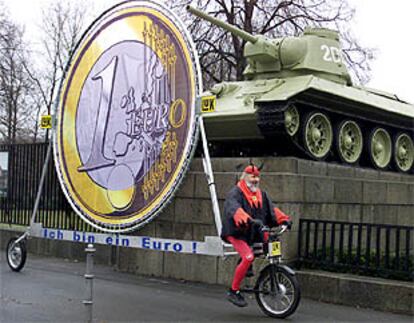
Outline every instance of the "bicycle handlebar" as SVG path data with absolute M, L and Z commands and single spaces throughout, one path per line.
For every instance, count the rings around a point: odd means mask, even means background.
M 284 232 L 288 230 L 289 226 L 284 224 L 282 224 L 281 226 L 281 230 L 277 233 L 280 235 L 284 233 Z
M 262 221 L 258 219 L 250 219 L 249 221 L 252 225 L 253 226 L 258 226 L 261 231 L 264 232 L 271 232 L 272 230 L 273 229 L 269 227 L 265 225 L 264 225 Z M 274 233 L 278 235 L 281 236 L 286 230 L 288 230 L 289 226 L 285 224 L 283 224 L 279 226 L 280 228 L 281 229 Z

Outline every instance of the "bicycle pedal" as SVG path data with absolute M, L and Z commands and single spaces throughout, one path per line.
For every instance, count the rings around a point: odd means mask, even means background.
M 246 273 L 246 277 L 253 277 L 254 275 L 253 267 L 254 266 L 250 265 L 247 272 Z

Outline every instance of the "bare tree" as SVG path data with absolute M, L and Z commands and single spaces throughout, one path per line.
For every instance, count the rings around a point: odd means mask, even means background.
M 276 0 L 272 1 L 264 0 L 209 0 L 205 1 L 193 0 L 174 1 L 170 0 L 168 5 L 181 14 L 181 18 L 188 23 L 190 31 L 195 41 L 199 55 L 205 83 L 209 86 L 223 80 L 242 80 L 246 62 L 243 56 L 243 51 L 246 41 L 219 28 L 207 22 L 197 19 L 185 11 L 184 7 L 189 4 L 194 5 L 207 12 L 211 15 L 253 34 L 263 34 L 272 38 L 298 35 L 308 26 L 333 28 L 341 32 L 344 56 L 353 76 L 354 80 L 363 83 L 368 82 L 370 75 L 369 61 L 373 54 L 372 49 L 362 47 L 355 38 L 349 28 L 349 21 L 353 18 L 354 10 L 348 5 L 347 0 Z
M 42 34 L 40 49 L 33 54 L 39 58 L 39 63 L 34 66 L 25 65 L 26 71 L 32 80 L 37 90 L 37 95 L 33 97 L 35 102 L 37 121 L 41 115 L 45 113 L 50 114 L 56 97 L 57 97 L 61 81 L 64 76 L 66 66 L 75 48 L 84 28 L 84 22 L 87 12 L 86 6 L 80 2 L 70 2 L 55 2 L 43 11 L 42 20 L 40 27 Z M 48 130 L 46 133 L 46 139 L 48 139 Z
M 26 55 L 25 46 L 23 40 L 23 29 L 11 21 L 8 17 L 6 8 L 0 3 L 1 12 L 0 17 L 0 140 L 7 143 L 14 143 L 20 138 L 27 136 L 26 130 L 26 126 L 29 121 L 28 112 L 29 108 L 27 105 L 27 97 L 30 90 L 30 82 L 24 70 L 23 66 L 27 64 L 28 56 Z

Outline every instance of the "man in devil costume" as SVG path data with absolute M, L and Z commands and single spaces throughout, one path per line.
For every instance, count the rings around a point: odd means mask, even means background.
M 251 245 L 256 242 L 262 242 L 267 241 L 267 235 L 263 235 L 256 226 L 250 225 L 250 219 L 258 219 L 262 221 L 264 225 L 271 227 L 283 224 L 291 225 L 290 217 L 282 212 L 280 209 L 274 207 L 268 195 L 259 189 L 260 175 L 260 171 L 258 167 L 252 164 L 246 167 L 239 181 L 230 191 L 227 196 L 224 206 L 224 215 L 222 232 L 221 236 L 224 241 L 231 243 L 240 256 L 241 260 L 235 270 L 232 285 L 227 295 L 229 301 L 238 306 L 243 307 L 248 305 L 240 291 L 240 285 L 246 274 L 251 267 L 254 259 L 254 254 Z

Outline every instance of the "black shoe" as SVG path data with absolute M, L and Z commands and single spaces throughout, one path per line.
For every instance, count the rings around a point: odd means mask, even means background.
M 229 289 L 228 293 L 227 291 L 227 299 L 232 303 L 237 306 L 242 307 L 246 307 L 248 304 L 245 300 L 243 296 L 240 292 L 241 291 L 233 291 L 232 289 Z

